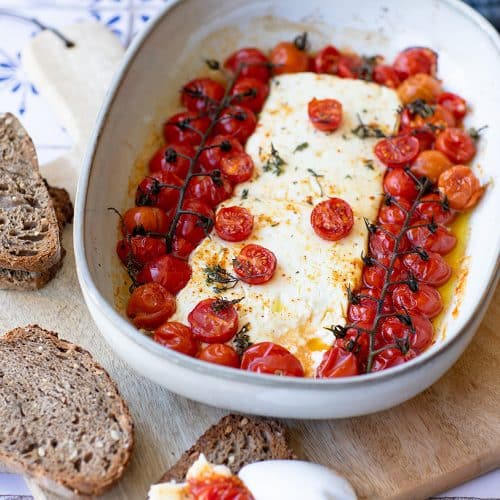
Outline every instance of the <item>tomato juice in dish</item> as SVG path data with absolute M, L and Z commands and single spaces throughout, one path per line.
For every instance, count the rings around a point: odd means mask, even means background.
M 453 281 L 465 274 L 461 260 L 466 231 L 454 231 L 463 213 L 476 205 L 484 189 L 467 163 L 474 157 L 478 131 L 466 132 L 460 124 L 468 108 L 463 98 L 444 90 L 444 84 L 436 78 L 437 54 L 426 48 L 405 49 L 390 65 L 380 57 L 363 57 L 328 46 L 315 54 L 308 53 L 305 33 L 291 42 L 279 43 L 268 55 L 254 47 L 237 50 L 224 61 L 207 60 L 215 78 L 194 78 L 181 89 L 182 110 L 163 122 L 164 144 L 150 160 L 148 174 L 140 181 L 135 198 L 137 206 L 122 214 L 122 237 L 116 249 L 132 280 L 127 316 L 163 346 L 206 361 L 257 372 L 293 376 L 343 377 L 389 368 L 414 358 L 431 345 Z

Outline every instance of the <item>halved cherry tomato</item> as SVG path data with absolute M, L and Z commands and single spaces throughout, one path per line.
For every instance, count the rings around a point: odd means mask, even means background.
M 184 260 L 188 258 L 191 253 L 196 247 L 196 245 L 182 237 L 175 234 L 172 243 L 172 255 L 176 257 Z
M 342 105 L 337 99 L 324 99 L 318 100 L 314 97 L 308 104 L 308 112 L 309 118 L 316 129 L 325 132 L 333 132 L 339 127 L 342 120 Z
M 313 68 L 316 73 L 325 73 L 335 75 L 337 72 L 337 64 L 340 56 L 340 52 L 332 45 L 328 45 L 318 52 L 314 58 Z
M 306 52 L 297 48 L 294 43 L 288 42 L 280 42 L 272 50 L 270 54 L 270 60 L 273 65 L 273 72 L 277 75 L 287 73 L 294 73 L 307 71 L 308 67 L 308 56 Z
M 442 106 L 450 111 L 457 120 L 461 120 L 465 115 L 467 111 L 467 103 L 463 98 L 456 94 L 449 92 L 444 92 L 438 96 L 437 102 Z
M 269 85 L 261 80 L 254 78 L 239 78 L 231 90 L 230 95 L 232 96 L 231 103 L 249 109 L 255 113 L 259 113 L 261 110 L 269 92 Z
M 411 349 L 406 355 L 403 355 L 399 349 L 395 348 L 390 348 L 384 350 L 375 356 L 374 359 L 371 371 L 375 372 L 383 370 L 400 365 L 412 359 L 416 356 L 416 352 Z
M 193 244 L 196 245 L 206 237 L 210 232 L 213 226 L 214 217 L 214 213 L 211 207 L 199 200 L 193 199 L 189 199 L 183 203 L 182 210 L 194 213 L 185 213 L 180 216 L 176 230 L 176 236 L 183 238 Z
M 476 148 L 474 142 L 468 133 L 462 129 L 458 128 L 449 128 L 440 133 L 436 140 L 435 148 L 445 154 L 453 163 L 458 164 L 468 163 L 472 159 L 476 152 Z
M 219 210 L 216 216 L 215 223 L 215 230 L 218 236 L 224 240 L 234 242 L 242 241 L 249 237 L 252 231 L 254 218 L 250 211 L 246 208 L 235 206 L 228 207 L 225 207 Z
M 331 198 L 317 204 L 311 212 L 311 224 L 316 234 L 323 239 L 331 241 L 337 241 L 347 236 L 352 229 L 354 222 L 353 212 L 349 204 L 345 201 L 339 198 Z
M 426 177 L 434 183 L 436 183 L 441 173 L 451 167 L 453 165 L 448 158 L 442 152 L 435 150 L 427 150 L 419 153 L 419 154 L 411 167 L 411 171 L 418 177 Z
M 235 138 L 244 144 L 246 141 L 254 131 L 256 126 L 257 120 L 255 115 L 251 110 L 238 106 L 232 106 L 223 110 L 219 117 L 217 124 L 215 128 L 217 134 L 229 135 Z
M 383 224 L 395 224 L 401 226 L 403 225 L 406 219 L 407 213 L 411 207 L 409 202 L 404 198 L 400 198 L 389 204 L 384 203 L 380 208 L 378 217 L 378 221 Z
M 191 111 L 187 111 L 176 114 L 167 120 L 164 124 L 163 129 L 163 133 L 166 143 L 187 144 L 194 146 L 200 144 L 202 138 L 202 134 L 206 132 L 210 124 L 210 119 L 205 116 L 200 116 L 197 112 Z
M 222 476 L 213 475 L 208 478 L 194 479 L 188 479 L 190 497 L 197 500 L 254 500 L 253 496 L 237 476 L 226 477 Z
M 229 341 L 236 333 L 238 329 L 238 314 L 234 304 L 223 299 L 210 298 L 200 301 L 189 314 L 188 318 L 194 337 L 206 343 L 223 343 Z
M 416 279 L 426 284 L 438 287 L 446 283 L 451 276 L 452 272 L 451 268 L 441 255 L 436 253 L 427 252 L 427 259 L 422 258 L 419 254 L 413 253 L 408 254 L 403 257 L 403 261 L 406 268 L 414 275 Z
M 393 65 L 394 68 L 402 79 L 404 79 L 411 75 L 419 73 L 425 73 L 429 75 L 434 75 L 436 71 L 437 61 L 437 54 L 429 48 L 419 47 L 411 47 L 401 52 L 396 58 Z
M 411 313 L 407 315 L 404 310 L 400 311 L 401 317 L 393 316 L 387 318 L 383 320 L 380 326 L 380 337 L 388 344 L 395 343 L 399 340 L 408 338 L 410 347 L 419 353 L 429 346 L 432 341 L 433 335 L 433 329 L 432 324 L 429 319 L 421 315 Z M 411 325 L 406 323 L 406 319 L 408 316 L 411 321 Z
M 229 56 L 224 63 L 224 67 L 231 71 L 232 73 L 236 73 L 239 69 L 239 75 L 241 78 L 248 77 L 255 78 L 267 83 L 271 75 L 270 70 L 270 62 L 266 56 L 258 49 L 251 47 L 246 47 L 238 50 Z
M 195 356 L 199 349 L 199 341 L 195 339 L 190 328 L 182 323 L 176 322 L 165 322 L 153 332 L 153 339 L 158 343 L 166 347 L 189 356 Z
M 132 321 L 137 328 L 152 329 L 157 327 L 168 319 L 176 311 L 176 298 L 165 288 L 157 283 L 147 283 L 147 284 L 137 287 L 132 293 L 129 299 L 127 307 L 127 315 Z
M 156 207 L 134 207 L 126 211 L 123 215 L 122 221 L 123 221 L 122 233 L 125 235 L 140 235 L 149 232 L 158 233 L 162 234 L 167 232 L 170 224 L 170 219 L 163 210 Z
M 157 238 L 146 236 L 135 236 L 120 240 L 117 245 L 117 253 L 122 262 L 127 266 L 131 264 L 143 265 L 156 258 L 166 254 L 166 244 L 164 238 Z
M 355 354 L 337 346 L 334 346 L 325 352 L 316 372 L 316 378 L 337 378 L 351 376 L 359 375 L 359 368 L 358 361 Z
M 217 106 L 223 98 L 225 93 L 225 89 L 223 85 L 216 81 L 210 78 L 198 78 L 189 82 L 182 88 L 181 101 L 184 106 L 190 111 L 197 112 L 205 112 Z
M 414 246 L 422 248 L 426 250 L 444 255 L 448 254 L 456 246 L 457 238 L 453 233 L 443 226 L 437 225 L 431 223 L 424 226 L 411 228 L 407 231 L 406 236 L 410 242 Z M 419 225 L 426 224 L 426 221 L 418 221 L 414 224 Z
M 252 176 L 254 168 L 254 163 L 250 155 L 244 152 L 240 152 L 230 156 L 227 155 L 222 158 L 220 169 L 223 175 L 233 184 L 244 182 L 250 179 Z
M 176 187 L 180 187 L 184 184 L 181 179 L 171 172 L 158 172 L 149 176 L 145 177 L 138 187 L 136 194 L 135 201 L 138 206 L 151 206 L 158 207 L 167 212 L 177 205 L 181 191 Z
M 413 201 L 418 193 L 416 183 L 412 177 L 404 170 L 399 168 L 390 170 L 385 174 L 383 186 L 386 193 L 397 198 L 402 198 L 409 201 Z
M 435 102 L 438 95 L 443 91 L 440 82 L 436 79 L 424 73 L 419 73 L 409 77 L 401 83 L 397 89 L 398 95 L 403 104 L 408 104 L 418 99 L 428 102 Z
M 441 174 L 438 181 L 438 185 L 440 190 L 446 197 L 450 206 L 456 210 L 465 210 L 473 207 L 479 200 L 483 194 L 485 189 L 480 183 L 472 170 L 468 166 L 462 165 L 455 165 Z
M 417 290 L 413 291 L 409 285 L 403 284 L 395 286 L 392 292 L 392 300 L 395 307 L 430 318 L 433 318 L 441 312 L 443 305 L 440 293 L 433 287 L 420 282 Z
M 240 364 L 240 358 L 234 349 L 229 345 L 221 343 L 214 343 L 205 347 L 198 353 L 197 358 L 204 361 L 212 363 L 235 368 L 239 368 Z
M 373 81 L 379 84 L 395 89 L 400 85 L 401 81 L 396 70 L 392 66 L 386 65 L 376 65 L 373 70 Z
M 418 215 L 423 219 L 430 222 L 433 221 L 438 224 L 449 224 L 455 216 L 455 210 L 449 207 L 447 202 L 444 201 L 443 197 L 436 193 L 432 193 L 422 197 L 420 202 L 417 207 Z
M 400 234 L 401 227 L 395 224 L 383 224 L 378 226 L 375 232 L 369 236 L 369 247 L 372 254 L 378 258 L 386 256 L 391 256 L 395 249 L 396 240 L 395 238 Z M 398 251 L 405 251 L 408 247 L 408 241 L 403 237 L 400 241 Z
M 299 360 L 285 348 L 271 342 L 262 342 L 253 345 L 244 351 L 241 362 L 241 368 L 259 373 L 287 376 L 304 377 L 304 370 Z
M 387 166 L 392 168 L 403 167 L 411 163 L 417 156 L 419 152 L 419 143 L 416 138 L 408 134 L 403 134 L 397 136 L 383 139 L 375 145 L 374 151 L 379 160 Z
M 214 207 L 231 196 L 233 189 L 231 183 L 223 177 L 219 178 L 216 182 L 210 175 L 198 175 L 190 179 L 187 189 L 187 197 L 190 199 L 195 199 L 200 201 L 211 207 Z
M 193 147 L 187 144 L 169 144 L 161 147 L 150 160 L 149 165 L 149 169 L 152 174 L 161 171 L 171 172 L 176 175 L 181 179 L 185 179 L 189 171 L 190 161 L 187 157 L 192 158 L 195 156 L 195 151 Z
M 189 264 L 182 260 L 168 254 L 157 258 L 147 263 L 145 267 L 137 274 L 137 282 L 140 284 L 153 282 L 158 283 L 171 293 L 175 295 L 183 288 L 185 287 L 191 277 L 191 268 Z
M 233 156 L 239 153 L 244 152 L 244 148 L 238 140 L 228 135 L 217 135 L 208 141 L 205 148 L 200 155 L 200 162 L 204 170 L 208 172 L 221 168 L 222 158 Z
M 273 276 L 276 269 L 277 262 L 276 257 L 273 252 L 259 245 L 253 244 L 249 244 L 242 248 L 237 258 L 233 262 L 233 267 L 235 272 L 241 280 L 246 283 L 256 285 L 268 282 Z
M 362 59 L 356 54 L 343 53 L 339 58 L 337 65 L 337 75 L 342 78 L 349 78 L 354 79 L 358 78 L 362 64 Z

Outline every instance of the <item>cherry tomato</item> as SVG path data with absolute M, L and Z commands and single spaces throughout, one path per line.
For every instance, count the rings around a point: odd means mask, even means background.
M 196 247 L 196 245 L 182 237 L 175 235 L 172 242 L 172 255 L 178 258 L 183 259 L 187 259 L 191 253 Z
M 371 371 L 374 372 L 387 369 L 404 363 L 415 357 L 416 353 L 412 349 L 404 356 L 399 349 L 393 348 L 383 350 L 380 354 L 375 355 Z
M 418 192 L 416 184 L 413 178 L 404 170 L 399 168 L 390 170 L 385 174 L 383 185 L 386 193 L 397 198 L 402 198 L 410 201 L 414 200 Z
M 240 358 L 234 349 L 229 345 L 221 343 L 214 343 L 216 344 L 211 344 L 203 348 L 197 355 L 198 359 L 208 362 L 235 368 L 239 368 L 240 364 Z
M 233 267 L 235 272 L 241 280 L 246 283 L 256 285 L 268 282 L 273 276 L 276 269 L 277 262 L 276 257 L 273 252 L 259 245 L 253 244 L 249 244 L 242 248 L 237 258 L 233 262 Z
M 179 200 L 180 192 L 175 186 L 181 187 L 184 183 L 181 179 L 171 172 L 158 172 L 149 176 L 145 177 L 138 187 L 135 199 L 137 205 L 141 206 L 151 206 L 158 207 L 167 212 L 176 206 Z
M 189 356 L 194 356 L 197 354 L 199 347 L 199 342 L 194 337 L 189 327 L 179 322 L 165 322 L 153 332 L 153 339 L 158 343 L 166 347 Z
M 253 345 L 244 351 L 241 362 L 241 369 L 245 369 L 253 372 L 277 375 L 304 377 L 304 370 L 299 360 L 285 348 L 271 342 L 262 342 Z
M 415 227 L 407 231 L 406 236 L 412 245 L 420 247 L 426 250 L 444 255 L 448 254 L 456 245 L 457 239 L 455 235 L 443 226 L 437 224 L 436 227 L 429 228 L 428 226 Z M 419 225 L 426 224 L 426 221 L 417 221 L 416 224 Z M 429 226 L 433 226 L 432 222 Z
M 370 235 L 369 242 L 369 247 L 372 254 L 378 258 L 386 256 L 391 256 L 395 249 L 396 238 L 401 231 L 401 227 L 395 224 L 383 224 L 378 227 L 374 233 Z M 404 251 L 409 247 L 406 238 L 401 238 L 398 251 Z
M 230 93 L 232 97 L 231 102 L 244 108 L 249 109 L 255 113 L 259 113 L 260 112 L 269 93 L 269 85 L 261 80 L 254 78 L 240 78 L 233 87 Z
M 325 132 L 333 132 L 339 127 L 342 120 L 342 105 L 337 99 L 324 99 L 318 100 L 314 97 L 308 104 L 308 112 L 309 118 L 313 125 L 316 129 Z
M 450 111 L 457 120 L 461 120 L 465 115 L 467 111 L 467 103 L 463 98 L 456 94 L 449 92 L 444 92 L 438 96 L 437 102 L 442 106 Z
M 359 297 L 362 297 L 361 300 L 371 300 L 370 297 L 374 299 L 380 300 L 382 290 L 377 288 L 362 288 L 355 294 Z M 393 310 L 393 306 L 391 296 L 388 292 L 384 298 L 381 311 L 384 313 L 388 313 Z M 391 278 L 391 281 L 394 281 L 394 278 Z M 372 300 L 372 302 L 376 302 Z
M 377 258 L 377 262 L 383 266 L 375 264 L 367 266 L 366 264 L 363 269 L 363 282 L 365 286 L 371 288 L 382 289 L 386 276 L 386 269 L 390 263 L 390 256 L 381 256 Z M 400 258 L 396 259 L 391 277 L 391 282 L 403 280 L 407 278 L 407 272 Z
M 132 321 L 137 328 L 152 329 L 157 327 L 168 319 L 176 311 L 176 299 L 170 292 L 158 283 L 147 283 L 147 284 L 137 287 L 132 293 L 129 299 L 127 307 L 127 315 Z
M 402 80 L 411 75 L 414 75 L 418 73 L 425 73 L 429 75 L 435 75 L 437 64 L 437 54 L 429 48 L 419 47 L 414 47 L 403 50 L 395 59 L 393 66 Z
M 403 261 L 406 268 L 414 275 L 416 279 L 426 284 L 438 287 L 446 283 L 451 276 L 452 271 L 449 265 L 440 254 L 429 252 L 427 252 L 428 259 L 424 259 L 419 255 L 415 253 L 408 254 L 403 257 Z
M 358 55 L 354 54 L 342 54 L 339 58 L 337 65 L 337 76 L 344 78 L 349 78 L 354 79 L 358 78 L 362 64 L 362 59 Z
M 354 353 L 337 346 L 334 346 L 325 352 L 316 372 L 316 378 L 337 378 L 358 375 L 359 371 L 358 361 Z
M 379 84 L 395 89 L 400 85 L 401 81 L 396 70 L 392 66 L 384 65 L 376 65 L 373 70 L 373 81 Z
M 419 143 L 416 138 L 408 134 L 404 134 L 383 139 L 375 145 L 374 151 L 379 160 L 387 166 L 392 168 L 403 167 L 411 163 L 417 156 L 419 152 Z
M 145 236 L 134 236 L 119 241 L 117 245 L 117 253 L 122 262 L 127 266 L 134 264 L 143 265 L 156 258 L 166 254 L 166 246 L 165 239 Z
M 409 202 L 405 198 L 400 198 L 389 204 L 384 203 L 381 207 L 379 211 L 378 219 L 379 223 L 384 224 L 394 224 L 402 226 L 406 220 L 407 213 L 411 207 Z
M 357 304 L 350 303 L 348 307 L 347 317 L 349 321 L 358 325 L 365 325 L 370 329 L 376 316 L 377 302 L 368 298 L 361 298 Z
M 219 117 L 216 127 L 216 133 L 232 136 L 243 144 L 255 130 L 257 121 L 255 114 L 251 110 L 238 106 L 232 106 L 223 110 Z
M 191 111 L 187 111 L 176 114 L 166 121 L 163 127 L 163 133 L 166 143 L 185 144 L 195 146 L 200 144 L 202 138 L 201 135 L 206 132 L 210 124 L 210 119 L 205 116 L 199 116 L 198 113 Z
M 211 207 L 214 207 L 231 196 L 233 190 L 232 186 L 228 180 L 222 177 L 215 181 L 208 175 L 200 175 L 191 178 L 187 188 L 187 197 L 190 199 L 195 199 L 200 201 Z
M 145 267 L 137 274 L 137 282 L 140 284 L 153 282 L 158 283 L 168 290 L 172 294 L 177 294 L 180 290 L 186 286 L 191 277 L 191 267 L 185 261 L 167 254 L 157 258 L 147 263 Z
M 219 210 L 216 216 L 215 223 L 215 230 L 218 236 L 224 240 L 234 242 L 242 241 L 249 237 L 253 229 L 254 218 L 250 211 L 246 208 L 235 206 L 225 207 Z
M 354 328 L 349 328 L 343 338 L 335 340 L 333 347 L 338 347 L 346 351 L 354 353 L 357 359 L 360 368 L 365 367 L 369 352 L 370 338 L 369 334 L 365 332 L 358 332 L 358 330 Z M 366 326 L 370 328 L 371 324 Z
M 389 317 L 383 320 L 380 326 L 380 336 L 387 344 L 396 343 L 398 339 L 403 339 L 408 338 L 410 347 L 416 351 L 421 352 L 431 344 L 433 336 L 433 330 L 432 323 L 425 316 L 410 313 L 408 315 L 411 320 L 411 325 L 401 318 L 406 317 L 405 311 L 400 311 L 401 317 L 395 316 Z
M 354 222 L 353 212 L 349 204 L 345 201 L 339 198 L 331 198 L 317 204 L 312 211 L 311 216 L 311 224 L 316 234 L 323 239 L 331 241 L 337 241 L 347 236 L 352 229 Z
M 439 151 L 433 150 L 428 150 L 420 152 L 419 154 L 411 167 L 411 171 L 418 177 L 426 177 L 434 183 L 436 183 L 441 173 L 452 166 L 452 164 L 448 158 L 444 154 Z
M 151 159 L 149 163 L 149 169 L 152 174 L 161 171 L 170 172 L 176 175 L 181 179 L 185 179 L 189 171 L 190 161 L 187 157 L 192 158 L 195 156 L 195 151 L 192 146 L 185 144 L 173 144 L 162 146 Z
M 183 105 L 190 111 L 199 113 L 208 111 L 218 105 L 223 98 L 225 93 L 225 87 L 218 82 L 210 78 L 198 78 L 189 82 L 182 88 L 181 101 Z
M 294 43 L 288 42 L 280 42 L 272 50 L 270 54 L 270 60 L 273 65 L 273 72 L 277 75 L 287 73 L 294 73 L 307 71 L 308 67 L 308 57 L 306 52 L 297 48 Z
M 453 219 L 455 215 L 455 211 L 446 204 L 443 199 L 438 193 L 432 193 L 422 197 L 420 202 L 417 207 L 418 215 L 423 219 L 430 222 L 433 221 L 438 224 L 449 224 Z
M 155 207 L 134 207 L 125 212 L 122 219 L 123 223 L 122 232 L 125 235 L 130 235 L 143 234 L 147 232 L 160 233 L 167 233 L 170 223 L 169 219 L 163 210 Z
M 441 296 L 439 292 L 434 287 L 421 283 L 418 286 L 417 291 L 412 291 L 408 285 L 402 284 L 395 286 L 392 292 L 392 299 L 394 306 L 403 310 L 407 310 L 408 312 L 418 314 L 428 318 L 432 318 L 438 315 L 441 311 L 443 307 Z
M 436 133 L 447 128 L 456 126 L 456 121 L 452 113 L 444 107 L 436 104 L 433 108 L 433 113 L 425 118 L 417 114 L 412 121 L 413 127 L 418 130 L 423 130 L 428 129 Z
M 193 199 L 189 199 L 183 203 L 183 210 L 194 213 L 182 214 L 179 218 L 178 224 L 176 230 L 176 236 L 182 238 L 195 245 L 202 241 L 210 232 L 213 225 L 214 213 L 211 207 L 199 200 Z M 199 213 L 202 217 L 195 215 Z
M 221 162 L 220 169 L 224 176 L 233 184 L 244 182 L 252 178 L 254 167 L 254 163 L 250 155 L 244 152 L 238 153 L 231 156 L 227 155 L 222 158 Z
M 190 497 L 197 500 L 254 500 L 253 496 L 237 476 L 232 476 L 228 477 L 211 475 L 209 478 L 195 479 L 188 479 Z
M 337 72 L 337 66 L 340 55 L 340 53 L 333 45 L 329 45 L 320 50 L 314 58 L 313 66 L 313 70 L 317 73 L 325 73 L 335 75 Z
M 435 102 L 438 95 L 442 92 L 442 88 L 440 82 L 436 79 L 424 73 L 419 73 L 409 77 L 401 83 L 397 89 L 398 95 L 403 104 L 408 104 L 418 99 L 428 102 Z
M 238 154 L 244 152 L 244 148 L 238 140 L 228 135 L 217 135 L 209 140 L 206 145 L 205 148 L 200 155 L 200 161 L 205 171 L 209 172 L 216 169 L 220 169 L 223 158 L 233 156 Z
M 229 341 L 236 333 L 238 329 L 238 314 L 234 305 L 229 300 L 210 298 L 200 301 L 188 315 L 188 321 L 191 327 L 194 337 L 206 343 L 221 343 Z
M 240 49 L 229 56 L 224 63 L 224 67 L 234 73 L 238 71 L 241 78 L 248 77 L 255 78 L 267 83 L 271 75 L 270 71 L 269 60 L 260 50 L 251 47 Z
M 441 174 L 438 181 L 438 185 L 440 190 L 448 200 L 450 207 L 456 210 L 464 210 L 474 207 L 484 193 L 485 188 L 481 186 L 479 181 L 470 167 L 463 165 L 455 165 Z
M 435 148 L 445 154 L 453 163 L 458 164 L 468 163 L 472 159 L 476 152 L 476 148 L 474 142 L 468 133 L 462 129 L 458 128 L 449 128 L 440 133 L 436 140 Z

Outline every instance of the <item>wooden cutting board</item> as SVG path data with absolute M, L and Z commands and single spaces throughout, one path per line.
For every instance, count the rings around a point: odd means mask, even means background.
M 293 446 L 301 457 L 333 467 L 350 480 L 361 498 L 405 499 L 426 497 L 440 492 L 487 471 L 500 466 L 500 330 L 500 291 L 499 287 L 476 337 L 460 361 L 435 385 L 414 399 L 396 408 L 369 416 L 349 419 L 311 422 L 288 421 Z M 84 303 L 77 281 L 73 253 L 71 229 L 67 229 L 64 236 L 64 245 L 68 252 L 61 273 L 43 291 L 26 293 L 0 291 L 0 332 L 29 323 L 37 323 L 45 328 L 57 331 L 64 338 L 80 344 L 91 351 L 117 381 L 123 395 L 130 405 L 137 429 L 137 446 L 130 466 L 121 482 L 103 498 L 126 500 L 145 498 L 148 488 L 207 427 L 227 412 L 187 400 L 175 395 L 132 372 L 107 346 L 93 323 Z M 36 500 L 56 498 L 46 494 L 30 481 Z M 51 171 L 57 180 L 58 169 L 65 167 L 62 159 Z M 73 75 L 77 86 L 79 75 Z

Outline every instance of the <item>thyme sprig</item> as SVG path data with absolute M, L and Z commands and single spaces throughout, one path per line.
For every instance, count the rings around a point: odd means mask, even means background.
M 280 176 L 284 171 L 283 167 L 287 164 L 286 163 L 275 148 L 272 142 L 271 145 L 271 153 L 266 162 L 263 166 L 263 172 L 273 172 L 276 176 Z
M 239 278 L 228 272 L 228 271 L 218 264 L 213 266 L 206 266 L 203 270 L 207 284 L 212 285 L 212 290 L 216 293 L 221 293 L 225 291 L 233 289 L 237 284 L 240 281 Z
M 250 323 L 246 323 L 236 334 L 232 342 L 233 346 L 237 353 L 241 356 L 244 352 L 247 349 L 253 344 L 250 340 L 249 332 L 251 327 Z
M 371 138 L 382 138 L 386 137 L 383 131 L 378 127 L 374 125 L 369 124 L 365 124 L 362 120 L 359 114 L 357 114 L 359 125 L 355 128 L 351 130 L 352 133 L 362 139 Z
M 434 115 L 434 107 L 426 102 L 425 100 L 421 99 L 417 99 L 405 105 L 412 115 L 418 115 L 425 119 L 430 117 Z
M 483 131 L 488 128 L 488 124 L 478 128 L 472 127 L 467 130 L 467 131 L 471 138 L 475 141 L 479 140 Z
M 244 298 L 245 297 L 241 297 L 237 299 L 234 299 L 230 300 L 223 297 L 218 297 L 211 305 L 211 307 L 214 312 L 221 312 L 232 306 L 241 302 Z

